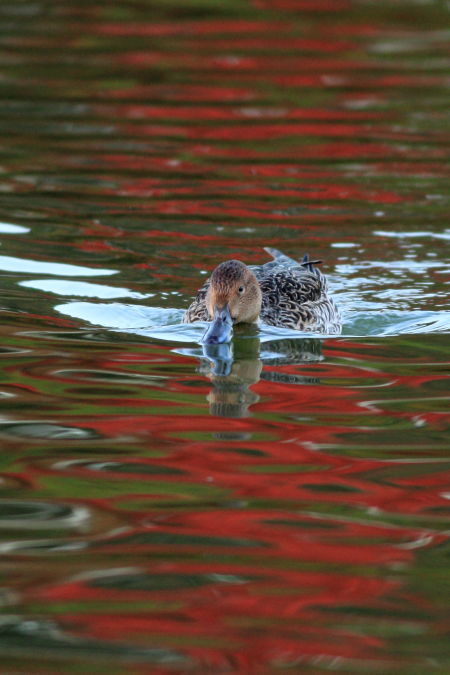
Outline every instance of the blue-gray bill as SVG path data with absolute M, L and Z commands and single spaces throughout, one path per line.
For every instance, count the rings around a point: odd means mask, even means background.
M 231 339 L 233 323 L 228 306 L 218 307 L 217 304 L 214 308 L 214 315 L 211 323 L 203 336 L 202 341 L 207 344 L 217 344 L 227 342 Z

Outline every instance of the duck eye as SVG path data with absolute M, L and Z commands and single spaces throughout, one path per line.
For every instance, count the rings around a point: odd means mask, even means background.
M 244 290 L 244 286 L 240 286 L 238 289 L 238 293 L 241 294 L 243 293 L 245 289 Z

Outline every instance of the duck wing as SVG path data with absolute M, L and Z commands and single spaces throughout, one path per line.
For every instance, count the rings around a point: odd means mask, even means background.
M 327 295 L 327 283 L 326 278 L 314 265 L 317 261 L 311 261 L 307 253 L 299 263 L 275 249 L 266 249 L 275 260 L 266 264 L 255 270 L 263 295 L 262 309 L 260 314 L 261 320 L 270 325 L 283 326 L 297 330 L 330 333 L 341 332 L 341 321 L 339 313 L 332 299 Z
M 198 291 L 195 297 L 188 308 L 185 312 L 182 319 L 182 323 L 190 323 L 198 321 L 209 321 L 209 315 L 207 309 L 205 300 L 207 291 L 210 284 L 210 279 L 209 277 Z

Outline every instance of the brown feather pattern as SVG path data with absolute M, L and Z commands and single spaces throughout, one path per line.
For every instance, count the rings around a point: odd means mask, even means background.
M 275 259 L 263 265 L 250 268 L 258 281 L 262 294 L 262 304 L 259 318 L 266 324 L 303 331 L 326 333 L 339 333 L 341 329 L 341 319 L 337 308 L 333 300 L 328 294 L 326 277 L 313 265 L 306 254 L 301 262 L 297 262 L 275 249 L 267 248 L 266 250 Z M 200 289 L 184 315 L 183 321 L 187 323 L 198 321 L 209 321 L 209 316 L 205 301 L 207 291 L 217 269 L 217 267 Z M 224 296 L 226 293 L 227 283 L 233 283 L 242 273 L 242 264 L 237 261 L 228 261 L 226 277 L 218 280 L 223 286 Z

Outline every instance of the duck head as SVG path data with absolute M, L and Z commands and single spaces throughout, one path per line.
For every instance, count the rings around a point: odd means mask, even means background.
M 251 323 L 257 320 L 261 309 L 262 296 L 260 286 L 253 272 L 243 262 L 232 260 L 221 264 L 213 271 L 205 300 L 211 324 L 203 337 L 203 341 L 208 344 L 221 343 L 226 342 L 230 339 L 233 325 L 239 323 Z

